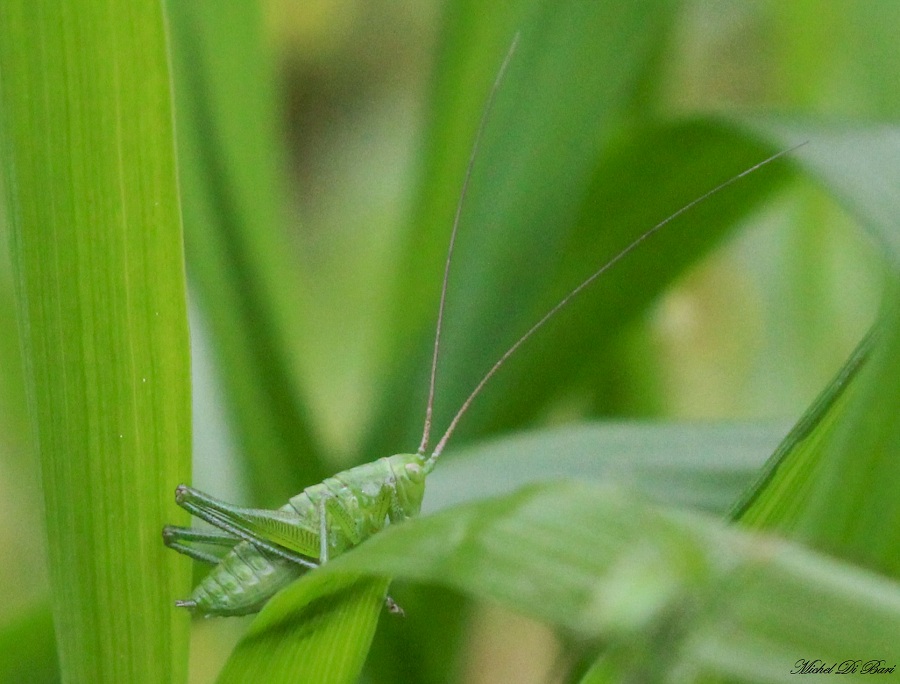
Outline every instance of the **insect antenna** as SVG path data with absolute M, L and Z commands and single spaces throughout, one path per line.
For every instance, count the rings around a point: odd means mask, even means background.
M 446 297 L 453 252 L 464 203 L 477 154 L 495 97 L 519 41 L 519 34 L 516 33 L 493 82 L 486 101 L 472 146 L 455 212 L 445 264 L 434 340 L 432 360 L 430 372 L 429 391 L 422 437 L 417 453 L 423 456 L 428 448 L 431 430 L 437 369 Z
M 660 222 L 640 235 L 566 295 L 516 341 L 495 363 L 479 382 L 461 406 L 425 464 L 426 472 L 430 471 L 445 447 L 462 417 L 487 383 L 510 357 L 531 337 L 572 300 L 604 273 L 636 248 L 643 242 L 675 219 L 722 190 L 771 162 L 794 151 L 807 143 L 803 142 L 775 154 L 733 176 L 682 207 Z

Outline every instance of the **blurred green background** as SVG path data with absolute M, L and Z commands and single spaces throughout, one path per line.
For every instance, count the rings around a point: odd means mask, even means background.
M 291 0 L 202 8 L 172 0 L 169 5 L 191 308 L 194 410 L 194 485 L 228 500 L 270 506 L 338 469 L 416 446 L 423 412 L 428 342 L 450 221 L 474 127 L 495 70 L 521 15 L 467 3 Z M 450 291 L 445 361 L 439 379 L 438 432 L 489 365 L 538 315 L 633 235 L 766 154 L 769 148 L 726 124 L 771 114 L 833 125 L 895 123 L 900 112 L 900 53 L 895 49 L 900 5 L 887 1 L 688 0 L 622 12 L 623 26 L 583 27 L 622 58 L 580 75 L 586 89 L 609 86 L 611 101 L 583 103 L 577 87 L 565 107 L 584 110 L 577 136 L 564 129 L 545 141 L 560 148 L 559 168 L 533 169 L 507 123 L 542 112 L 523 73 L 540 70 L 539 47 L 529 46 L 529 23 L 492 117 L 464 216 Z M 593 417 L 763 421 L 791 425 L 837 371 L 875 318 L 881 286 L 876 248 L 854 220 L 808 180 L 791 178 L 776 164 L 645 245 L 646 263 L 601 282 L 494 384 L 466 418 L 453 447 L 490 434 Z M 46 649 L 49 622 L 39 474 L 26 416 L 17 337 L 0 338 L 0 567 L 0 625 L 11 625 L 4 638 Z M 462 682 L 529 681 L 552 664 L 558 649 L 549 629 L 490 605 L 471 613 L 457 666 Z M 190 681 L 212 682 L 246 620 L 195 622 Z M 565 186 L 573 168 L 582 194 L 533 208 L 509 186 L 522 178 Z M 15 322 L 8 254 L 0 254 L 0 327 L 12 332 Z M 533 224 L 507 225 L 493 215 L 521 201 Z M 720 234 L 705 230 L 700 247 L 689 237 L 693 222 L 723 222 Z M 619 220 L 608 243 L 578 237 Z M 554 219 L 570 228 L 554 238 Z M 645 132 L 659 126 L 659 144 Z M 656 277 L 662 263 L 679 263 Z

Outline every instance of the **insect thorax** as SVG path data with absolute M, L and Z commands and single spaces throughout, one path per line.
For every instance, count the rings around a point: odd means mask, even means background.
M 333 516 L 338 510 L 346 512 L 349 520 L 354 520 L 362 539 L 384 527 L 388 521 L 394 522 L 417 515 L 421 507 L 425 483 L 424 458 L 416 454 L 398 454 L 355 467 L 341 472 L 307 488 L 298 495 L 292 498 L 284 509 L 293 511 L 311 520 L 318 520 L 318 509 L 323 499 L 330 499 L 328 515 Z

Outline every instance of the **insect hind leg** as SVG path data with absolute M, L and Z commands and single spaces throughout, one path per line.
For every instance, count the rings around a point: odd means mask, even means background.
M 294 527 L 285 514 L 275 511 L 242 508 L 230 505 L 185 485 L 179 485 L 176 489 L 176 503 L 193 515 L 205 521 L 229 535 L 249 543 L 261 550 L 299 565 L 310 568 L 318 567 L 318 563 L 307 555 L 293 549 L 291 535 L 303 534 L 304 530 Z
M 221 556 L 190 546 L 186 543 L 198 543 L 230 548 L 240 541 L 240 539 L 225 533 L 212 530 L 200 530 L 175 526 L 165 526 L 162 532 L 164 544 L 169 548 L 188 556 L 195 560 L 212 565 L 217 565 L 221 560 Z

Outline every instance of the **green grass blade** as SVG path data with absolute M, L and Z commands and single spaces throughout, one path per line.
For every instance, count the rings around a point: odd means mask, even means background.
M 900 183 L 900 135 L 892 128 L 832 129 L 781 121 L 757 126 L 776 138 L 809 138 L 810 144 L 797 152 L 797 161 L 828 189 L 874 237 L 886 262 L 884 314 L 871 341 L 865 341 L 778 451 L 738 512 L 747 524 L 776 529 L 795 538 L 892 575 L 900 577 L 900 562 L 895 551 L 900 545 L 900 500 L 895 493 L 900 489 L 900 434 L 895 416 L 900 415 L 900 366 L 900 320 L 897 283 L 900 278 Z
M 311 585 L 327 592 L 327 576 L 353 572 L 445 585 L 507 606 L 558 627 L 583 640 L 601 639 L 604 644 L 625 648 L 643 664 L 632 675 L 650 671 L 671 673 L 684 667 L 702 682 L 704 677 L 751 677 L 758 682 L 784 681 L 797 660 L 805 654 L 839 662 L 849 657 L 891 657 L 900 628 L 900 585 L 879 576 L 827 558 L 790 543 L 748 534 L 702 517 L 652 508 L 611 489 L 577 484 L 536 486 L 502 498 L 463 506 L 391 528 L 286 589 L 277 598 L 280 612 L 285 615 L 309 602 Z
M 868 231 L 882 250 L 881 254 L 900 270 L 900 224 L 896 218 L 900 213 L 900 185 L 896 182 L 900 175 L 900 131 L 897 126 L 869 124 L 829 125 L 807 121 L 786 119 L 766 120 L 748 119 L 741 123 L 749 130 L 765 137 L 780 145 L 790 145 L 804 140 L 809 142 L 792 155 L 808 175 L 814 179 Z
M 790 536 L 852 561 L 900 579 L 900 495 L 900 423 L 896 420 L 900 412 L 900 320 L 900 271 L 889 294 L 888 308 L 879 332 L 881 336 L 871 360 L 861 372 L 859 393 L 852 397 L 845 415 L 831 440 L 825 443 L 821 457 L 823 468 L 812 477 L 814 491 L 809 491 L 806 510 L 799 520 L 787 522 Z
M 895 300 L 881 324 L 865 356 L 857 354 L 834 384 L 815 405 L 768 464 L 762 477 L 739 510 L 740 519 L 750 525 L 772 529 L 896 577 L 900 576 L 900 563 L 896 551 L 900 544 L 900 503 L 897 496 L 900 474 L 896 456 L 900 451 L 900 431 L 895 417 L 900 413 L 900 394 L 896 380 L 900 375 L 900 314 Z
M 21 332 L 32 421 L 41 457 L 54 614 L 63 682 L 122 682 L 181 681 L 185 677 L 187 621 L 171 605 L 187 584 L 189 567 L 164 549 L 159 538 L 162 524 L 180 519 L 172 501 L 173 486 L 189 474 L 190 420 L 188 343 L 181 230 L 176 183 L 169 76 L 162 6 L 149 0 L 124 4 L 98 0 L 64 3 L 12 1 L 0 4 L 0 79 L 4 159 Z
M 279 596 L 270 601 L 253 623 L 229 659 L 218 681 L 222 684 L 263 681 L 269 684 L 349 684 L 357 681 L 371 643 L 380 614 L 385 611 L 384 600 L 388 582 L 377 578 L 362 578 L 349 575 L 321 575 L 305 585 L 305 599 L 282 600 Z
M 752 527 L 763 527 L 783 525 L 798 515 L 801 509 L 797 495 L 812 485 L 809 471 L 815 468 L 823 444 L 831 439 L 846 410 L 847 403 L 860 386 L 859 373 L 870 356 L 874 340 L 871 335 L 865 338 L 838 374 L 813 403 L 772 455 L 752 484 L 734 507 L 731 516 Z
M 39 463 L 28 416 L 21 345 L 18 334 L 0 335 L 0 475 L 0 498 L 3 502 L 4 515 L 0 515 L 0 538 L 4 547 L 16 550 L 1 557 L 0 568 L 0 653 L 8 656 L 8 661 L 0 657 L 0 682 L 22 681 L 22 673 L 33 667 L 37 678 L 46 680 L 42 673 L 58 672 L 49 603 L 49 582 L 46 564 L 46 543 Z M 0 172 L 0 330 L 12 331 L 16 330 L 16 307 L 12 269 L 9 257 L 9 227 L 4 213 L 6 193 L 3 188 L 3 174 Z M 23 628 L 33 649 L 12 647 Z M 47 619 L 34 619 L 37 612 L 45 614 Z M 34 656 L 35 664 L 26 665 L 29 656 Z M 19 673 L 6 675 L 9 668 Z
M 0 434 L 12 443 L 11 450 L 17 452 L 13 457 L 19 467 L 20 454 L 27 453 L 28 427 L 28 419 L 25 398 L 22 357 L 19 341 L 15 335 L 2 335 L 0 339 L 0 366 L 4 369 L 3 382 L 0 386 Z M 11 330 L 16 327 L 16 319 L 12 265 L 9 260 L 8 246 L 10 241 L 9 229 L 5 215 L 6 207 L 0 204 L 0 268 L 0 329 Z M 8 196 L 4 183 L 4 178 L 0 174 L 0 199 Z
M 783 437 L 786 427 L 779 425 L 742 424 L 634 423 L 581 424 L 537 431 L 484 442 L 465 449 L 444 463 L 429 476 L 423 513 L 427 514 L 458 504 L 509 493 L 528 484 L 563 479 L 612 483 L 631 489 L 657 502 L 725 514 L 753 480 L 758 470 Z
M 670 284 L 715 247 L 790 177 L 791 160 L 780 160 L 711 197 L 670 224 L 609 271 L 565 313 L 532 341 L 496 382 L 478 410 L 495 429 L 516 427 L 541 414 L 553 401 L 589 383 L 584 378 L 594 378 L 593 386 L 586 387 L 594 413 L 606 414 L 626 405 L 631 412 L 653 410 L 655 401 L 644 385 L 631 390 L 635 396 L 610 391 L 608 379 L 622 373 L 630 359 L 621 350 L 621 333 L 638 320 Z M 572 226 L 559 250 L 561 255 L 542 296 L 528 316 L 533 320 L 551 307 L 557 299 L 644 232 L 712 188 L 778 151 L 778 145 L 749 135 L 726 121 L 713 118 L 697 118 L 665 124 L 646 124 L 633 127 L 597 154 L 588 189 Z

